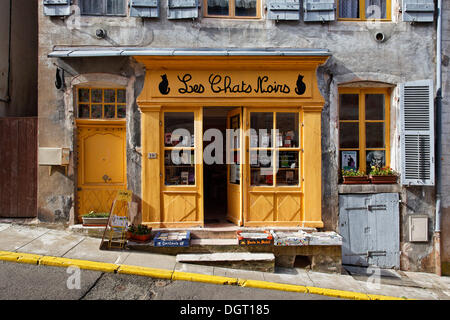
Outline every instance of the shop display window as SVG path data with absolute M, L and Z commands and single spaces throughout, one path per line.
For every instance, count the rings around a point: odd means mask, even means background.
M 195 165 L 194 112 L 164 112 L 164 159 L 165 185 L 195 185 Z

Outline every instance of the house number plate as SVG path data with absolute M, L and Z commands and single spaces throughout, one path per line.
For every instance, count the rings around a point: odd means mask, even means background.
M 148 154 L 148 159 L 157 159 L 157 153 L 151 152 L 149 153 Z

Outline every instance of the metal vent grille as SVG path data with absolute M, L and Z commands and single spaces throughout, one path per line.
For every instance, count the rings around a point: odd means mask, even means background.
M 429 87 L 419 86 L 412 86 L 410 87 L 405 87 L 404 92 L 404 127 L 405 130 L 419 130 L 417 131 L 426 130 L 426 131 L 430 130 L 430 126 L 429 99 L 430 94 Z

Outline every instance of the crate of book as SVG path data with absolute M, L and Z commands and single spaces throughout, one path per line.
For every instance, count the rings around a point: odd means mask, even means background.
M 186 231 L 184 232 L 159 232 L 155 235 L 154 240 L 154 246 L 157 247 L 188 247 L 190 243 L 190 231 Z
M 310 237 L 307 233 L 303 231 L 287 232 L 277 231 L 271 230 L 274 240 L 274 245 L 277 246 L 302 246 L 309 245 L 309 241 Z
M 245 231 L 237 231 L 237 235 L 239 243 L 239 245 L 272 245 L 273 243 L 273 238 L 272 234 L 268 231 L 259 231 L 255 232 Z

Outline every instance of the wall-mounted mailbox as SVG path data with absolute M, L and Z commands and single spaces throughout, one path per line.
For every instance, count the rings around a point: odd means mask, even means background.
M 44 148 L 39 148 L 38 157 L 38 161 L 39 165 L 48 165 L 53 166 L 51 165 L 65 166 L 69 165 L 69 162 L 70 152 L 69 148 L 54 148 L 42 147 Z

